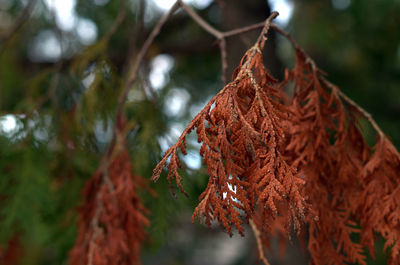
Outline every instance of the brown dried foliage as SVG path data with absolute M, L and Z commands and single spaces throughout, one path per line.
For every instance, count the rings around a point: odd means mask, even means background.
M 139 186 L 143 186 L 143 179 L 133 174 L 132 173 L 132 166 L 128 151 L 124 149 L 114 152 L 118 145 L 113 144 L 110 153 L 114 153 L 114 155 L 110 155 L 109 162 L 105 161 L 106 168 L 100 168 L 88 181 L 83 191 L 84 201 L 83 206 L 80 210 L 78 236 L 75 245 L 71 251 L 69 265 L 102 265 L 111 264 L 128 265 L 140 264 L 139 253 L 141 244 L 145 238 L 146 234 L 143 228 L 149 225 L 149 221 L 146 217 L 147 211 L 140 201 L 136 191 Z
M 21 259 L 21 257 L 24 253 L 23 249 L 21 245 L 20 236 L 18 233 L 15 233 L 8 241 L 6 246 L 3 250 L 0 246 L 0 264 L 9 265 L 16 265 L 20 263 Z
M 263 45 L 258 43 L 245 54 L 233 81 L 224 87 L 205 107 L 193 120 L 185 130 L 176 145 L 172 146 L 166 153 L 163 159 L 155 169 L 153 179 L 158 179 L 163 168 L 170 156 L 168 180 L 170 184 L 174 178 L 178 186 L 182 191 L 181 178 L 177 170 L 180 164 L 177 152 L 179 147 L 185 154 L 185 140 L 186 134 L 195 129 L 198 135 L 198 141 L 203 143 L 200 150 L 204 162 L 207 166 L 210 177 L 207 188 L 200 197 L 200 202 L 192 217 L 203 217 L 209 226 L 214 218 L 231 234 L 233 224 L 241 234 L 243 234 L 242 219 L 249 220 L 257 208 L 264 217 L 278 216 L 289 210 L 291 214 L 287 216 L 287 226 L 293 220 L 297 228 L 301 225 L 299 219 L 304 219 L 305 211 L 305 202 L 299 191 L 304 182 L 295 169 L 287 163 L 283 155 L 285 139 L 286 123 L 292 114 L 281 102 L 281 95 L 275 87 L 277 81 L 264 69 L 261 50 Z M 270 229 L 267 224 L 265 228 Z
M 370 152 L 357 126 L 358 111 L 350 106 L 346 109 L 335 89 L 328 87 L 320 72 L 311 61 L 307 63 L 307 57 L 298 50 L 296 67 L 291 71 L 287 71 L 285 81 L 294 83 L 294 95 L 290 108 L 297 114 L 290 127 L 290 139 L 286 148 L 293 165 L 299 169 L 306 177 L 306 183 L 303 193 L 308 195 L 308 202 L 312 205 L 314 216 L 318 216 L 318 221 L 307 219 L 309 234 L 308 248 L 315 264 L 343 264 L 343 262 L 351 262 L 365 264 L 365 257 L 362 244 L 356 243 L 351 239 L 352 233 L 359 233 L 358 223 L 359 219 L 354 213 L 360 201 L 360 193 L 363 189 L 360 172 L 368 158 Z
M 266 22 L 266 27 L 256 44 L 246 52 L 230 83 L 225 86 L 195 117 L 175 144 L 166 151 L 163 158 L 154 170 L 153 180 L 157 180 L 169 160 L 167 177 L 172 189 L 174 180 L 179 189 L 184 192 L 178 169 L 181 165 L 178 154 L 178 148 L 186 155 L 186 135 L 196 129 L 198 141 L 202 143 L 200 152 L 210 177 L 207 187 L 200 197 L 200 202 L 193 214 L 193 218 L 203 219 L 209 227 L 215 219 L 231 235 L 233 226 L 243 235 L 243 223 L 251 219 L 261 234 L 262 243 L 267 247 L 271 234 L 278 234 L 284 244 L 290 232 L 291 224 L 300 233 L 300 226 L 307 225 L 301 232 L 303 236 L 308 233 L 308 249 L 311 255 L 311 263 L 319 265 L 353 263 L 366 264 L 366 247 L 374 258 L 374 243 L 378 234 L 386 239 L 385 249 L 390 249 L 390 264 L 400 264 L 400 155 L 390 141 L 378 128 L 378 139 L 375 147 L 371 149 L 365 141 L 358 122 L 363 116 L 376 125 L 369 115 L 327 80 L 309 56 L 289 37 L 296 50 L 296 66 L 292 69 L 286 69 L 284 81 L 279 82 L 272 77 L 264 67 L 261 51 L 265 41 L 265 34 L 269 26 Z M 359 243 L 352 239 L 354 234 L 360 234 Z M 292 96 L 284 93 L 284 88 L 290 88 Z
M 300 170 L 305 176 L 304 194 L 308 194 L 308 201 L 319 220 L 307 219 L 309 234 L 308 248 L 314 264 L 333 264 L 354 263 L 365 264 L 366 254 L 364 250 L 366 247 L 373 258 L 375 254 L 374 242 L 378 233 L 387 240 L 385 248 L 392 246 L 389 264 L 400 264 L 399 245 L 399 226 L 400 196 L 399 190 L 400 155 L 389 140 L 379 129 L 377 143 L 373 150 L 367 145 L 359 128 L 358 121 L 366 113 L 345 98 L 337 87 L 328 82 L 312 60 L 303 51 L 298 49 L 295 69 L 286 72 L 286 77 L 282 84 L 293 83 L 294 94 L 290 109 L 297 114 L 290 127 L 290 139 L 286 148 L 291 164 Z M 352 234 L 359 234 L 361 238 L 360 242 L 352 241 Z

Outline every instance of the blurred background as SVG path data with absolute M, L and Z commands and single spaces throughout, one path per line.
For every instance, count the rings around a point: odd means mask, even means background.
M 101 157 L 111 140 L 118 96 L 129 67 L 147 36 L 160 18 L 174 4 L 172 0 L 0 0 L 0 263 L 37 265 L 42 264 L 67 264 L 68 253 L 75 241 L 77 212 L 81 202 L 81 189 L 97 168 Z M 281 13 L 275 22 L 292 34 L 298 42 L 328 74 L 328 79 L 339 86 L 345 93 L 371 113 L 383 130 L 400 148 L 400 0 L 245 0 L 186 0 L 200 16 L 217 28 L 225 31 L 263 21 L 273 9 Z M 178 11 L 166 24 L 152 45 L 139 71 L 139 78 L 129 92 L 125 112 L 138 126 L 129 134 L 128 142 L 135 172 L 145 178 L 149 178 L 162 153 L 175 142 L 184 128 L 209 99 L 222 88 L 220 53 L 214 38 L 205 32 L 182 11 Z M 188 154 L 184 159 L 184 186 L 190 197 L 179 196 L 174 200 L 164 177 L 156 184 L 149 184 L 159 196 L 153 197 L 143 190 L 141 196 L 150 213 L 149 238 L 142 250 L 142 264 L 213 264 L 218 265 L 260 264 L 254 235 L 248 230 L 245 237 L 236 234 L 231 238 L 217 228 L 209 229 L 197 223 L 191 224 L 191 214 L 207 182 L 206 170 L 202 166 L 195 134 L 188 138 Z M 288 41 L 272 33 L 265 49 L 265 63 L 275 77 L 282 79 L 285 67 L 294 66 L 294 53 Z M 271 248 L 266 254 L 271 264 L 308 264 L 307 256 L 293 239 L 282 257 L 277 242 L 272 242 Z M 259 33 L 258 30 L 228 39 L 228 71 L 230 76 L 246 49 L 250 47 Z M 369 259 L 367 264 L 386 264 L 381 242 L 377 242 L 378 255 L 375 261 Z M 365 124 L 365 133 L 369 141 L 374 142 L 374 132 Z

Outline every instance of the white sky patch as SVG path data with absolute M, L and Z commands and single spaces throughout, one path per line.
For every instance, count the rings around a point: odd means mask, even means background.
M 181 123 L 171 123 L 168 134 L 171 139 L 174 144 L 180 136 L 184 129 L 184 125 Z
M 199 9 L 203 9 L 210 5 L 213 0 L 193 0 L 195 1 L 191 0 L 193 1 L 187 1 L 190 2 L 193 4 L 194 8 L 195 7 Z
M 43 142 L 45 142 L 49 141 L 50 137 L 50 133 L 49 135 L 51 124 L 52 126 L 52 117 L 49 115 L 43 115 L 42 120 L 41 119 L 40 124 L 38 120 L 31 120 L 29 123 L 30 126 L 35 127 L 34 130 L 33 134 L 36 140 Z
M 95 73 L 91 72 L 86 76 L 86 77 L 82 79 L 82 83 L 86 89 L 90 87 L 90 86 L 93 82 L 95 78 Z
M 76 29 L 77 34 L 82 44 L 87 45 L 89 45 L 93 43 L 97 38 L 97 27 L 95 23 L 91 20 L 83 18 L 79 18 L 77 22 Z
M 202 162 L 201 156 L 196 152 L 188 152 L 188 153 L 184 158 L 184 160 L 186 164 L 190 169 L 197 170 L 201 168 Z
M 112 133 L 112 129 L 111 122 L 108 122 L 107 127 L 105 124 L 103 120 L 99 120 L 95 122 L 94 132 L 96 139 L 100 142 L 106 143 L 111 141 L 113 132 Z
M 183 131 L 184 129 L 184 125 L 181 123 L 171 123 L 168 131 L 164 136 L 158 138 L 159 143 L 163 153 L 171 146 L 176 143 L 176 142 Z
M 77 18 L 76 11 L 75 13 L 76 0 L 44 0 L 45 3 L 49 9 L 50 10 L 55 13 L 56 18 L 56 22 L 60 29 L 67 31 L 69 31 L 73 29 L 75 25 L 75 21 Z
M 2 134 L 6 136 L 11 138 L 18 139 L 23 138 L 25 135 L 22 133 L 20 133 L 24 126 L 20 119 L 25 118 L 25 115 L 19 115 L 7 114 L 9 115 L 0 116 L 0 134 Z
M 49 30 L 42 30 L 35 38 L 31 49 L 28 50 L 29 56 L 33 61 L 51 61 L 49 62 L 57 61 L 60 57 L 62 52 L 60 43 L 56 35 L 53 31 Z
M 163 155 L 168 149 L 170 147 L 168 142 L 166 138 L 167 137 L 160 137 L 159 136 L 158 141 L 159 142 L 161 149 Z
M 66 56 L 77 47 L 76 45 L 78 42 L 83 45 L 89 45 L 95 42 L 98 36 L 98 30 L 96 24 L 90 19 L 79 17 L 75 10 L 76 6 L 76 0 L 44 0 L 45 8 L 43 11 L 51 21 L 54 14 L 56 26 L 62 31 L 66 31 L 72 33 L 76 36 L 77 39 L 62 37 L 62 46 L 60 43 L 60 36 L 56 35 L 52 30 L 43 30 L 39 32 L 35 38 L 32 46 L 33 48 L 28 51 L 30 58 L 34 61 L 42 61 L 53 62 L 58 60 L 62 57 Z M 61 35 L 65 37 L 69 35 Z
M 185 163 L 190 169 L 197 170 L 201 168 L 202 164 L 202 159 L 199 153 L 200 148 L 201 144 L 197 142 L 197 135 L 194 139 L 189 136 L 187 139 L 187 143 L 194 148 L 190 150 L 188 150 L 188 154 L 186 156 L 182 156 L 182 158 Z M 158 140 L 163 154 L 167 151 L 169 147 L 176 143 L 177 140 L 183 131 L 185 126 L 181 123 L 172 123 L 170 127 L 169 131 L 166 136 L 160 137 L 159 136 Z
M 232 186 L 229 182 L 228 185 L 229 190 L 230 190 L 234 193 L 236 193 L 237 188 L 236 185 Z M 231 196 L 231 199 L 237 202 L 239 202 L 239 200 L 235 197 Z M 227 195 L 227 192 L 223 192 L 223 199 L 225 199 Z M 229 177 L 229 179 L 232 179 L 233 178 L 231 174 Z
M 75 33 L 81 44 L 85 45 L 89 45 L 96 41 L 98 34 L 98 30 L 96 24 L 92 20 L 85 18 L 79 17 L 75 10 L 76 6 L 76 0 L 43 0 L 49 12 L 50 11 L 49 17 L 51 20 L 51 13 L 53 13 L 55 17 L 55 21 L 58 27 L 63 31 L 71 31 Z M 95 4 L 101 5 L 105 5 L 108 1 L 100 0 L 95 0 Z
M 187 166 L 191 169 L 196 170 L 200 169 L 202 164 L 202 160 L 200 155 L 196 153 L 191 152 L 186 156 L 185 156 L 184 160 Z
M 6 115 L 1 117 L 0 118 L 0 127 L 2 132 L 7 133 L 7 134 L 12 132 L 17 129 L 17 120 L 15 116 L 13 115 Z
M 333 0 L 331 1 L 333 6 L 333 7 L 340 10 L 344 10 L 344 9 L 348 8 L 351 2 L 351 0 Z
M 168 131 L 164 136 L 158 138 L 159 143 L 163 154 L 166 152 L 169 147 L 176 143 L 176 142 L 183 131 L 184 129 L 184 125 L 181 123 L 171 123 Z
M 190 106 L 189 111 L 191 116 L 193 117 L 203 109 L 206 105 L 212 98 L 212 96 L 209 96 L 208 98 L 201 103 L 197 104 L 194 104 Z
M 149 77 L 151 85 L 157 90 L 159 90 L 165 86 L 169 80 L 169 72 L 172 68 L 174 63 L 174 58 L 169 55 L 163 54 L 159 54 L 161 55 L 158 55 L 152 60 L 151 65 L 151 69 Z
M 152 0 L 153 3 L 159 8 L 163 10 L 167 10 L 171 8 L 172 6 L 176 1 L 177 0 Z
M 169 10 L 176 1 L 177 0 L 152 0 L 153 3 L 160 9 L 164 11 L 165 11 Z M 195 7 L 199 9 L 203 9 L 209 5 L 212 1 L 213 0 L 186 0 L 182 1 L 188 4 L 192 4 Z
M 190 99 L 190 95 L 189 94 L 186 90 L 177 88 L 174 88 L 169 91 L 166 97 L 165 103 L 164 108 L 165 106 L 165 111 L 168 116 L 173 116 L 178 117 L 182 116 L 187 104 Z
M 269 0 L 269 3 L 272 11 L 276 11 L 279 12 L 279 16 L 275 19 L 276 23 L 282 26 L 286 26 L 288 23 L 293 13 L 294 3 L 290 0 Z

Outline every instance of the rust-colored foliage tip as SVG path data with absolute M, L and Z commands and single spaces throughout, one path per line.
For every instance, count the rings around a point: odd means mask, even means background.
M 124 149 L 116 154 L 114 158 L 112 156 L 108 167 L 104 169 L 100 168 L 87 183 L 83 192 L 85 200 L 80 212 L 78 236 L 75 245 L 71 251 L 69 265 L 103 265 L 110 264 L 131 265 L 140 264 L 139 254 L 140 246 L 145 238 L 145 234 L 144 227 L 150 225 L 146 215 L 147 211 L 140 201 L 137 195 L 136 190 L 142 181 L 141 178 L 132 174 L 132 167 L 129 155 L 127 151 Z
M 400 264 L 400 155 L 386 136 L 379 131 L 376 145 L 372 150 L 366 143 L 358 125 L 359 120 L 366 113 L 326 79 L 310 57 L 294 43 L 296 50 L 296 66 L 292 69 L 286 69 L 284 81 L 276 81 L 264 67 L 262 49 L 266 38 L 264 30 L 256 44 L 246 52 L 231 81 L 198 113 L 183 132 L 177 143 L 168 149 L 154 171 L 152 179 L 157 181 L 165 165 L 168 170 L 167 178 L 173 190 L 173 181 L 183 193 L 182 179 L 178 171 L 181 165 L 178 154 L 178 148 L 186 155 L 186 135 L 195 129 L 201 144 L 200 153 L 210 175 L 208 183 L 191 218 L 203 220 L 209 227 L 215 219 L 230 235 L 234 227 L 243 235 L 243 223 L 251 220 L 261 233 L 262 241 L 267 246 L 271 234 L 277 232 L 284 241 L 293 226 L 299 234 L 302 226 L 307 225 L 308 248 L 314 265 L 354 263 L 366 264 L 366 247 L 374 258 L 374 241 L 377 233 L 386 239 L 385 249 L 390 249 L 390 265 Z M 361 241 L 355 243 L 351 238 L 353 233 L 360 234 Z

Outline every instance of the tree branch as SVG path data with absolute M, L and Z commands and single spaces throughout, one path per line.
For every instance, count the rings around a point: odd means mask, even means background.
M 224 86 L 227 82 L 227 68 L 228 70 L 227 55 L 226 42 L 225 38 L 221 38 L 223 39 L 220 39 L 219 44 L 221 56 L 222 70 L 221 79 Z
M 124 20 L 126 16 L 127 5 L 126 1 L 128 0 L 121 0 L 119 8 L 119 11 L 115 20 L 112 26 L 108 32 L 103 36 L 102 40 L 107 41 L 111 38 L 111 37 L 118 29 Z
M 196 13 L 191 7 L 187 5 L 181 0 L 177 0 L 177 1 L 180 5 L 193 20 L 200 26 L 212 35 L 216 37 L 219 40 L 223 38 L 225 38 L 224 37 L 223 33 L 213 27 Z
M 206 31 L 215 37 L 219 42 L 219 46 L 221 54 L 222 68 L 222 74 L 221 79 L 224 86 L 227 82 L 227 70 L 228 66 L 227 62 L 226 39 L 227 37 L 231 37 L 237 35 L 253 30 L 264 27 L 264 32 L 260 36 L 265 34 L 268 30 L 267 25 L 269 28 L 270 21 L 279 14 L 276 12 L 272 12 L 270 17 L 264 22 L 225 32 L 221 32 L 213 27 L 196 13 L 191 7 L 187 5 L 181 0 L 177 0 L 182 7 L 193 20 L 201 27 Z M 265 43 L 266 37 L 262 38 Z
M 253 232 L 256 239 L 257 245 L 258 246 L 259 258 L 265 265 L 270 265 L 268 261 L 265 256 L 261 239 L 261 234 L 256 225 L 252 219 L 251 220 L 250 218 L 249 223 L 251 227 Z
M 129 90 L 136 80 L 139 68 L 142 61 L 155 38 L 159 33 L 161 29 L 166 22 L 172 14 L 176 11 L 179 6 L 178 0 L 166 14 L 162 17 L 149 36 L 141 48 L 133 65 L 128 73 L 128 77 L 119 99 L 118 103 L 117 116 L 120 116 L 122 112 L 124 103 L 125 103 L 127 95 Z
M 224 37 L 231 37 L 235 35 L 237 35 L 258 29 L 264 27 L 265 23 L 265 21 L 262 22 L 248 26 L 232 30 L 228 31 L 227 31 L 223 33 Z
M 272 22 L 271 24 L 272 19 L 276 18 L 279 14 L 278 12 L 274 11 L 272 11 L 270 16 L 266 19 L 262 32 L 259 37 L 257 41 L 257 43 L 259 43 L 261 49 L 265 48 L 264 47 L 265 42 L 267 39 L 266 33 L 267 34 L 269 30 L 269 27 L 270 29 Z

